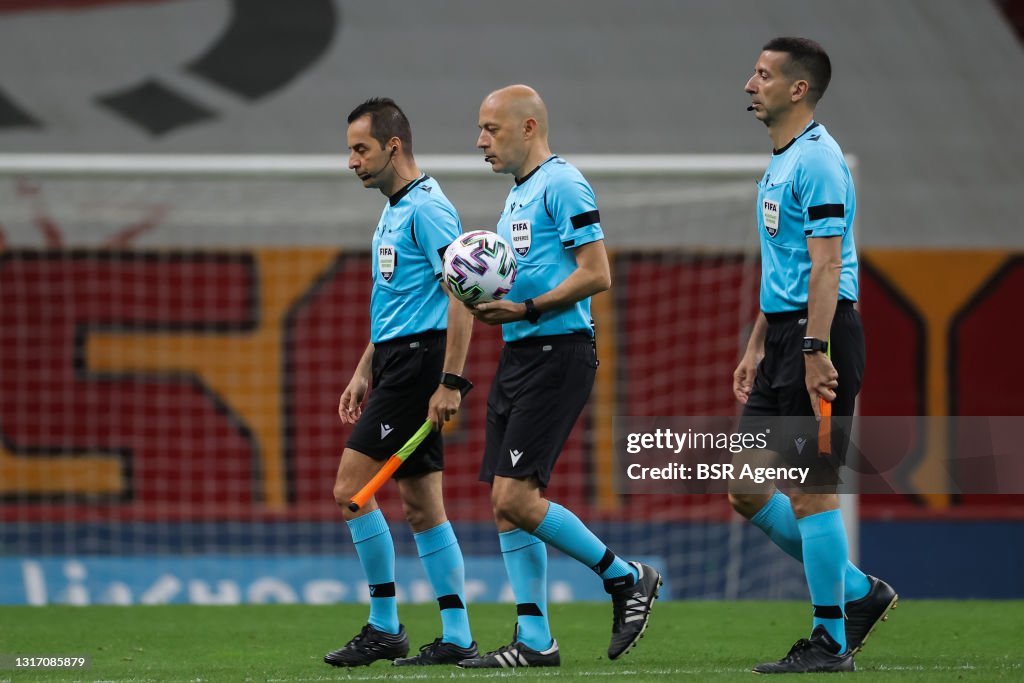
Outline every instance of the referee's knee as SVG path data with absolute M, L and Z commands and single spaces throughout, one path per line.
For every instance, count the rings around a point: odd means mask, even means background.
M 342 508 L 347 510 L 347 507 L 353 496 L 357 491 L 345 481 L 339 480 L 335 482 L 333 489 L 333 494 L 337 505 Z
M 491 503 L 492 511 L 495 521 L 499 527 L 511 525 L 511 527 L 533 530 L 541 523 L 546 513 L 547 503 L 535 489 L 524 490 L 519 488 L 512 488 L 499 493 L 496 489 L 492 489 Z
M 733 509 L 744 517 L 750 519 L 760 511 L 769 500 L 772 494 L 752 493 L 736 493 L 730 492 L 728 495 L 729 501 Z
M 514 513 L 511 516 L 505 513 L 513 513 L 508 507 L 501 504 L 497 500 L 492 497 L 491 505 L 492 509 L 492 514 L 496 523 L 501 524 L 501 522 L 506 521 L 515 524 Z
M 500 525 L 503 521 L 510 523 L 516 527 L 522 526 L 516 499 L 512 496 L 495 495 L 492 491 L 491 503 L 492 513 L 496 522 Z

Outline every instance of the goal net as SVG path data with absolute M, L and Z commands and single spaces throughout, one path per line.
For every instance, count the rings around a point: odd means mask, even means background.
M 342 157 L 20 156 L 0 156 L 0 489 L 3 526 L 0 603 L 329 602 L 367 599 L 353 548 L 331 493 L 338 460 L 349 430 L 336 417 L 337 402 L 368 340 L 369 242 L 385 199 L 350 176 Z M 595 187 L 613 268 L 613 289 L 593 301 L 601 363 L 594 392 L 556 467 L 548 495 L 576 512 L 616 553 L 647 558 L 666 572 L 668 594 L 674 598 L 777 598 L 806 596 L 800 567 L 730 512 L 725 496 L 623 495 L 615 485 L 621 457 L 613 448 L 612 417 L 733 415 L 731 375 L 757 308 L 759 267 L 753 217 L 756 183 L 767 160 L 760 156 L 569 156 Z M 509 600 L 485 487 L 476 477 L 483 446 L 487 395 L 501 342 L 499 331 L 477 323 L 466 371 L 477 387 L 446 434 L 445 503 L 467 558 L 468 596 L 477 600 Z M 438 179 L 468 229 L 493 228 L 510 184 L 475 157 L 421 156 L 420 167 Z M 400 598 L 433 600 L 392 485 L 377 496 L 396 538 Z M 574 562 L 552 552 L 552 600 L 601 599 L 601 583 Z

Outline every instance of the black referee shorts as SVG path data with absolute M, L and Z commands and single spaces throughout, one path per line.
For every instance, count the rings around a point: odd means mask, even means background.
M 807 322 L 807 311 L 799 311 L 766 315 L 768 325 L 765 342 L 765 355 L 758 367 L 753 387 L 742 415 L 740 430 L 744 432 L 759 432 L 771 427 L 768 443 L 770 449 L 780 454 L 787 465 L 822 465 L 821 460 L 827 460 L 833 470 L 844 462 L 849 442 L 856 397 L 861 387 L 865 365 L 865 340 L 861 319 L 852 302 L 843 300 L 838 303 L 831 327 L 829 343 L 832 362 L 838 373 L 838 385 L 832 407 L 831 458 L 818 458 L 818 431 L 805 381 L 805 359 L 801 348 Z
M 492 484 L 495 476 L 523 479 L 535 476 L 542 487 L 547 486 L 555 463 L 592 390 L 598 364 L 594 340 L 586 333 L 531 338 L 506 344 L 502 351 L 496 375 L 488 399 L 486 443 L 479 479 Z
M 372 362 L 372 389 L 367 403 L 345 446 L 379 461 L 384 461 L 392 455 L 416 432 L 426 419 L 429 400 L 439 385 L 445 355 L 446 331 L 435 331 L 375 344 Z M 443 445 L 441 433 L 432 431 L 394 474 L 397 479 L 443 470 Z

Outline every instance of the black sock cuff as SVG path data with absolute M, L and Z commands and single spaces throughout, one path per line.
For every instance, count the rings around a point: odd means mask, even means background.
M 628 571 L 625 575 L 608 579 L 604 579 L 603 583 L 605 591 L 610 594 L 624 589 L 628 587 L 632 587 L 636 582 L 636 578 L 634 576 L 632 571 Z
M 604 554 L 598 563 L 590 568 L 596 573 L 600 574 L 607 570 L 611 566 L 614 561 L 616 556 L 613 552 L 606 548 Z
M 437 601 L 441 610 L 450 609 L 465 609 L 465 606 L 462 600 L 458 594 L 452 594 L 439 597 Z
M 843 611 L 841 607 L 837 605 L 822 606 L 818 605 L 814 605 L 813 608 L 814 609 L 813 616 L 817 618 L 826 619 L 844 619 Z
M 381 598 L 396 597 L 396 588 L 394 582 L 386 582 L 388 583 L 369 584 L 369 593 L 371 598 Z
M 517 616 L 535 616 L 540 617 L 544 616 L 538 605 L 535 603 L 518 603 L 516 606 L 517 612 Z

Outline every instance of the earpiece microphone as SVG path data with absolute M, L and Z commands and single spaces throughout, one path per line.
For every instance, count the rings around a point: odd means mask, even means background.
M 391 153 L 387 161 L 384 166 L 376 172 L 368 174 L 370 178 L 376 178 L 379 174 L 383 173 L 386 168 L 390 165 L 396 152 L 397 152 L 397 146 L 392 146 Z
M 747 111 L 752 111 L 756 108 L 752 105 L 751 105 L 746 108 Z

